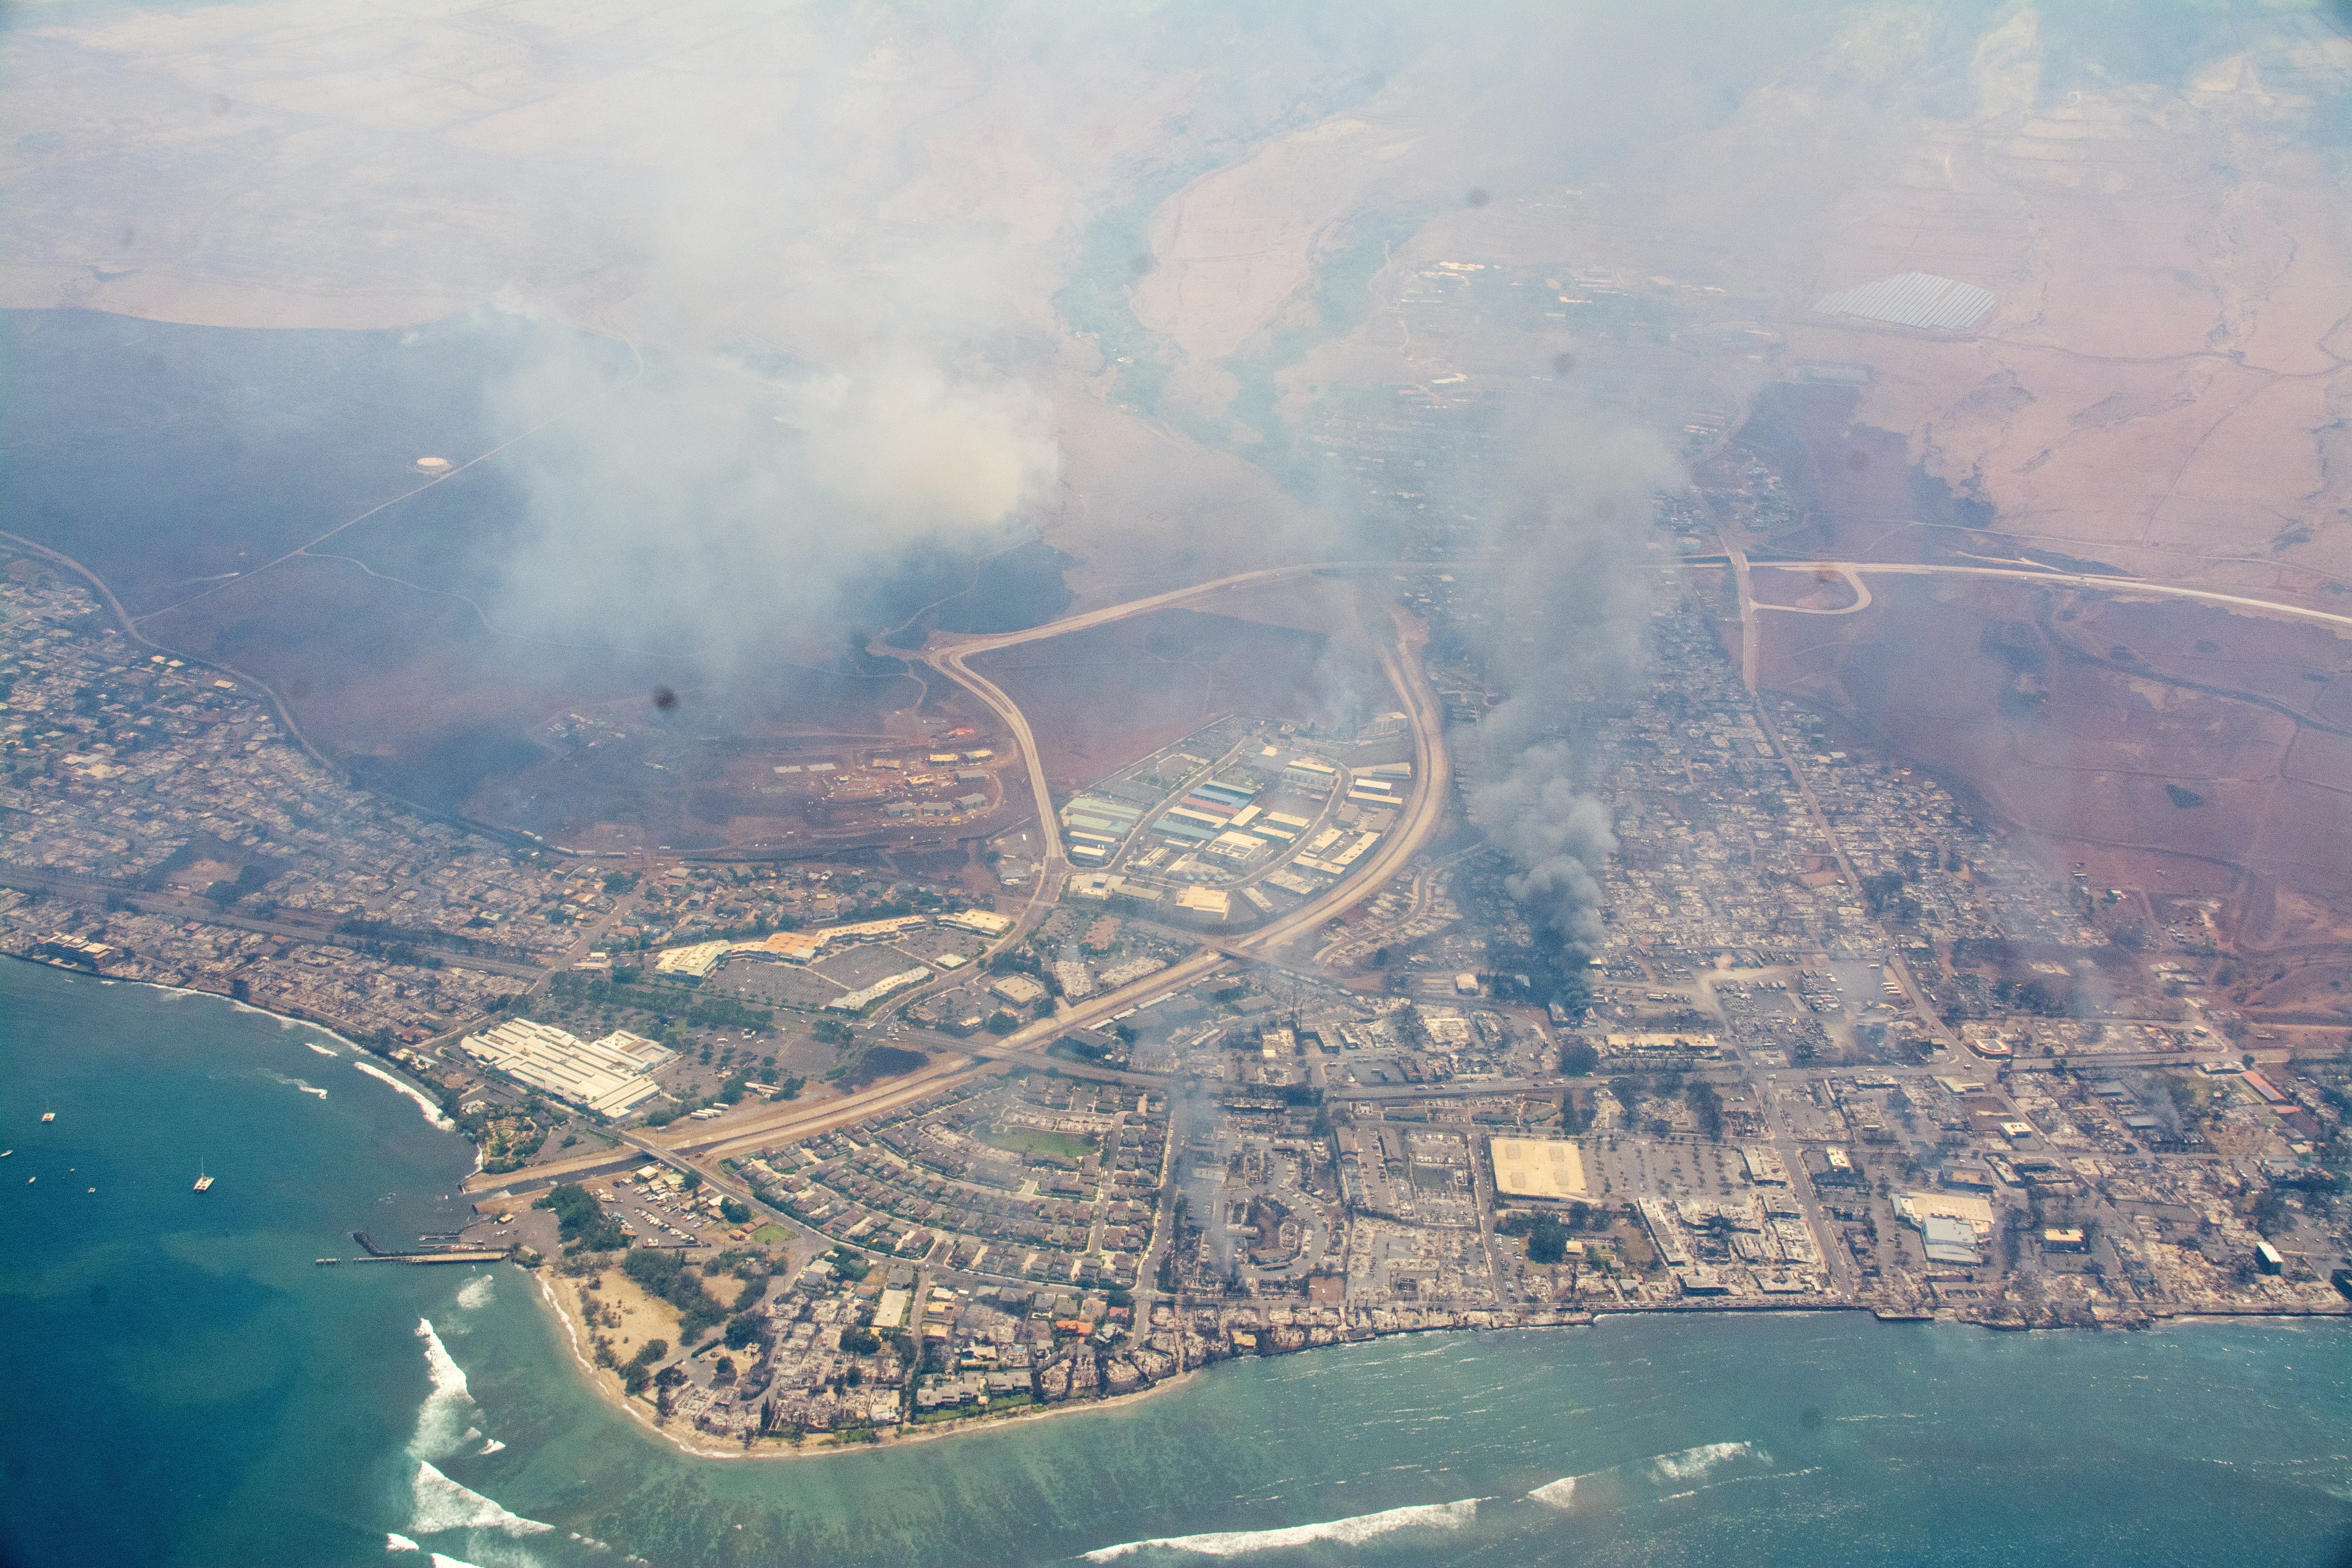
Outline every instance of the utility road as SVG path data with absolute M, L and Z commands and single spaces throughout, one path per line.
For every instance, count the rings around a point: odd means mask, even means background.
M 1864 579 L 1870 576 L 1958 576 L 2038 583 L 2110 593 L 2121 597 L 2173 598 L 2211 604 L 2248 614 L 2326 626 L 2339 632 L 2352 632 L 2352 616 L 2298 605 L 2122 575 L 2066 571 L 2020 557 L 2013 565 L 1820 560 L 1757 561 L 1727 545 L 1724 555 L 1692 556 L 1673 563 L 1668 569 L 1730 565 L 1738 581 L 1744 637 L 1743 673 L 1753 689 L 1753 656 L 1747 649 L 1757 612 L 1821 615 L 1851 615 L 1868 607 L 1873 600 Z M 1754 599 L 1752 575 L 1763 571 L 1835 572 L 1855 591 L 1856 603 L 1827 609 L 1770 604 Z

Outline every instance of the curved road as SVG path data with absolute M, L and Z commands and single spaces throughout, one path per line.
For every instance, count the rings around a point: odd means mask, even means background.
M 1259 585 L 1292 576 L 1378 563 L 1309 563 L 1243 573 L 1069 616 L 1034 627 L 998 634 L 935 635 L 921 655 L 924 663 L 972 692 L 1008 726 L 1026 765 L 1045 854 L 1033 903 L 1050 902 L 1068 868 L 1041 757 L 1026 717 L 998 686 L 970 668 L 966 661 L 973 656 L 1075 633 L 1243 587 Z
M 1173 966 L 996 1040 L 973 1040 L 957 1056 L 863 1092 L 808 1104 L 794 1103 L 646 1139 L 673 1158 L 693 1153 L 708 1158 L 795 1139 L 881 1114 L 1009 1064 L 1049 1066 L 1075 1075 L 1160 1084 L 1163 1079 L 1066 1062 L 1045 1054 L 1054 1039 L 1197 981 L 1244 955 L 1268 954 L 1353 906 L 1402 869 L 1435 832 L 1451 794 L 1450 760 L 1442 742 L 1443 710 L 1419 661 L 1423 633 L 1400 606 L 1390 605 L 1396 644 L 1378 643 L 1381 661 L 1405 708 L 1413 735 L 1415 778 L 1401 819 L 1352 877 L 1274 922 L 1215 948 L 1203 948 Z M 925 661 L 971 690 L 1004 721 L 1023 752 L 1044 825 L 1056 822 L 1034 734 L 1020 710 L 999 688 L 961 666 L 971 654 L 1063 635 L 1239 587 L 1332 568 L 1328 563 L 1244 574 L 1099 610 L 1022 632 L 956 638 L 925 651 Z M 1066 871 L 1053 826 L 1045 827 L 1057 878 Z M 1043 874 L 1030 912 L 1051 903 Z M 1004 942 L 1021 941 L 1031 922 L 1026 916 Z
M 1381 659 L 1408 713 L 1414 740 L 1415 780 L 1402 819 L 1357 873 L 1313 901 L 1255 932 L 1199 952 L 1172 967 L 1000 1039 L 976 1043 L 914 1075 L 836 1100 L 780 1107 L 729 1122 L 698 1126 L 656 1140 L 672 1158 L 690 1152 L 706 1156 L 793 1139 L 880 1114 L 1007 1064 L 1050 1065 L 1076 1075 L 1133 1078 L 1049 1058 L 1044 1048 L 1062 1033 L 1101 1021 L 1160 994 L 1181 988 L 1242 957 L 1267 954 L 1353 906 L 1400 871 L 1435 832 L 1450 792 L 1450 761 L 1442 743 L 1442 711 L 1421 668 L 1413 627 L 1400 607 L 1391 606 L 1397 646 L 1381 645 Z M 963 662 L 973 655 L 1078 631 L 1241 588 L 1305 574 L 1379 563 L 1298 564 L 1243 574 L 1082 614 L 1024 631 L 940 638 L 921 656 L 925 662 L 971 691 L 1006 723 L 1023 753 L 1048 850 L 1048 865 L 1023 921 L 1005 941 L 1022 940 L 1038 910 L 1050 905 L 1066 871 L 1049 791 L 1033 731 L 1016 703 Z M 1855 587 L 1860 603 L 1839 610 L 1795 613 L 1853 614 L 1869 604 L 1865 575 L 1956 575 L 2037 582 L 2190 599 L 2352 630 L 2352 616 L 2232 595 L 2119 577 L 2064 573 L 2027 563 L 2019 568 L 1842 561 L 1749 563 L 1736 550 L 1718 557 L 1691 558 L 1661 566 L 1729 565 L 1741 579 L 1743 620 L 1753 626 L 1753 611 L 1797 607 L 1758 605 L 1746 588 L 1748 573 L 1759 569 L 1834 570 Z
M 1822 608 L 1755 602 L 1752 608 L 1761 611 L 1822 616 L 1843 616 L 1854 614 L 1869 607 L 1873 601 L 1869 587 L 1857 572 L 1844 563 L 1824 563 L 1814 568 L 1797 567 L 1780 563 L 1749 563 L 1748 569 L 1751 573 L 1759 570 L 1829 570 L 1837 572 L 1855 594 L 1855 600 L 1848 605 Z
M 1736 550 L 1723 555 L 1687 557 L 1663 569 L 1677 570 L 1694 566 L 1730 566 L 1740 582 L 1743 614 L 1756 610 L 1822 615 L 1852 614 L 1869 604 L 1869 593 L 1862 579 L 1873 575 L 1967 576 L 2038 583 L 2130 595 L 2189 599 L 2265 616 L 2310 622 L 2352 633 L 2352 616 L 2246 595 L 2172 584 L 2138 577 L 2068 572 L 2026 561 L 2017 567 L 1961 565 L 1938 563 L 1891 563 L 1836 560 L 1753 561 Z M 1747 582 L 1753 572 L 1766 570 L 1836 571 L 1854 587 L 1863 603 L 1836 609 L 1814 610 L 1756 602 Z

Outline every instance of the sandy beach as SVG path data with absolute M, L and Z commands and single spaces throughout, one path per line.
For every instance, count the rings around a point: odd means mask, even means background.
M 660 1420 L 645 1402 L 625 1394 L 617 1373 L 596 1366 L 588 1354 L 589 1331 L 575 1301 L 567 1299 L 547 1268 L 534 1270 L 539 1296 L 561 1322 L 575 1367 L 604 1401 L 679 1451 L 702 1458 L 729 1460 L 783 1460 L 814 1458 L 1004 1429 L 1020 1423 L 1063 1415 L 1122 1408 L 1188 1382 L 1204 1368 L 1190 1368 L 1160 1382 L 1125 1394 L 1051 1405 L 1031 1405 L 1011 1414 L 944 1421 L 880 1436 L 877 1443 L 848 1445 L 828 1440 L 786 1443 L 765 1439 L 748 1451 L 737 1444 L 722 1445 L 681 1422 Z

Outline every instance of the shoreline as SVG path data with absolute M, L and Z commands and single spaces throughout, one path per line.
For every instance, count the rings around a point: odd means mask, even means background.
M 362 1055 L 374 1056 L 371 1048 L 341 1033 L 335 1026 L 302 1015 L 279 1012 L 224 993 L 160 980 L 104 973 L 28 953 L 0 952 L 0 957 L 39 969 L 53 970 L 70 978 L 87 978 L 104 985 L 129 984 L 169 994 L 215 999 L 243 1012 L 271 1017 L 289 1025 L 317 1029 Z
M 689 1426 L 681 1430 L 656 1419 L 650 1408 L 622 1392 L 617 1375 L 596 1366 L 587 1356 L 577 1306 L 554 1288 L 552 1269 L 544 1266 L 529 1270 L 562 1327 L 576 1368 L 599 1396 L 677 1450 L 699 1458 L 731 1460 L 812 1459 L 1012 1428 L 1024 1422 L 1061 1415 L 1129 1406 L 1227 1361 L 1265 1359 L 1414 1334 L 1528 1331 L 1597 1325 L 1602 1318 L 1867 1311 L 1883 1322 L 1951 1322 L 1999 1332 L 2142 1331 L 2176 1322 L 2352 1319 L 2352 1300 L 2322 1306 L 2145 1302 L 2071 1321 L 2051 1317 L 2004 1320 L 1949 1309 L 1909 1308 L 1853 1300 L 1716 1303 L 1684 1302 L 1552 1310 L 1559 1321 L 1541 1323 L 1412 1323 L 1381 1329 L 1363 1324 L 1342 1330 L 1334 1342 L 1252 1356 L 1218 1354 L 1129 1393 L 1030 1405 L 1016 1414 L 962 1417 L 899 1430 L 869 1444 L 775 1445 L 763 1438 L 751 1449 L 706 1441 Z M 399 1078 L 397 1066 L 331 1026 L 310 1018 L 279 1012 L 213 991 L 149 980 L 108 976 L 19 954 L 0 955 L 106 985 L 129 984 L 169 995 L 215 1000 L 238 1012 L 275 1019 L 285 1028 L 310 1028 L 350 1050 L 353 1066 L 415 1102 L 434 1130 L 461 1136 L 420 1088 Z M 481 1148 L 469 1140 L 478 1173 L 481 1164 Z
M 152 990 L 163 994 L 215 1000 L 238 1012 L 275 1019 L 284 1027 L 312 1029 L 351 1050 L 353 1067 L 378 1079 L 417 1104 L 430 1124 L 437 1130 L 458 1135 L 457 1124 L 443 1114 L 439 1106 L 420 1086 L 400 1076 L 400 1065 L 329 1025 L 303 1016 L 283 1013 L 220 993 L 159 981 L 110 976 L 21 954 L 8 953 L 0 956 L 39 968 L 58 970 L 69 978 L 89 978 L 101 985 L 127 984 Z M 479 1144 L 472 1144 L 477 1175 L 483 1164 Z
M 929 1429 L 899 1430 L 870 1443 L 826 1443 L 814 1447 L 761 1440 L 747 1450 L 739 1443 L 720 1447 L 689 1426 L 683 1431 L 658 1419 L 647 1405 L 624 1393 L 616 1374 L 593 1363 L 583 1352 L 583 1323 L 575 1306 L 555 1287 L 551 1271 L 543 1267 L 528 1271 L 536 1276 L 537 1297 L 551 1310 L 561 1325 L 575 1369 L 604 1403 L 623 1412 L 648 1433 L 679 1451 L 698 1458 L 734 1462 L 809 1460 L 885 1450 L 910 1444 L 1001 1430 L 1055 1415 L 1127 1406 L 1189 1382 L 1213 1363 L 1185 1369 L 1160 1382 L 1129 1393 L 1091 1399 L 1032 1405 L 1013 1415 L 966 1418 L 935 1423 Z
M 1422 1334 L 1554 1331 L 1598 1326 L 1605 1319 L 1870 1312 L 1880 1323 L 1945 1323 L 1994 1331 L 2108 1331 L 2196 1322 L 2221 1324 L 2261 1321 L 2352 1320 L 2352 1302 L 2343 1310 L 2268 1309 L 2143 1311 L 2133 1323 L 1998 1322 L 1935 1312 L 1893 1315 L 1863 1303 L 1832 1302 L 1755 1306 L 1667 1307 L 1564 1313 L 1557 1323 L 1423 1324 L 1382 1331 L 1353 1329 L 1333 1342 L 1268 1354 L 1217 1356 L 1183 1368 L 1167 1378 L 1125 1394 L 1029 1405 L 1014 1415 L 962 1417 L 893 1433 L 870 1443 L 777 1444 L 763 1437 L 751 1448 L 706 1441 L 690 1426 L 682 1431 L 658 1420 L 647 1406 L 622 1392 L 617 1375 L 596 1366 L 585 1356 L 578 1309 L 555 1288 L 550 1269 L 536 1268 L 538 1294 L 561 1322 L 575 1367 L 600 1398 L 683 1454 L 730 1462 L 803 1460 L 888 1450 L 896 1447 L 1014 1429 L 1029 1422 L 1063 1415 L 1130 1407 L 1160 1393 L 1177 1388 L 1224 1363 L 1267 1360 Z

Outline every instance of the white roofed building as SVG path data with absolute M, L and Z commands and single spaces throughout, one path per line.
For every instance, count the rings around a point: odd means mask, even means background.
M 554 1026 L 516 1017 L 463 1040 L 464 1048 L 475 1058 L 520 1082 L 607 1116 L 619 1116 L 660 1092 L 650 1074 L 677 1056 L 656 1041 L 619 1030 L 589 1043 Z

